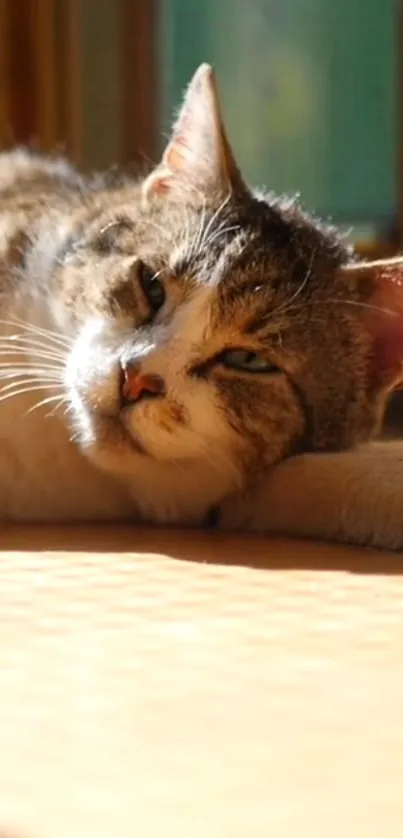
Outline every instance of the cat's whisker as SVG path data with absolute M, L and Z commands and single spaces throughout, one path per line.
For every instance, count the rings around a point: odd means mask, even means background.
M 23 382 L 28 373 L 15 373 L 13 372 L 8 374 L 4 373 L 0 373 L 0 383 L 5 382 L 11 382 L 0 387 L 2 391 L 12 386 L 19 386 Z M 39 375 L 32 376 L 28 379 L 33 382 L 43 382 L 41 381 L 52 382 L 59 386 L 63 383 L 61 378 L 57 377 L 53 374 L 48 374 L 42 373 L 39 377 Z
M 349 305 L 362 308 L 368 309 L 377 312 L 381 314 L 385 314 L 392 317 L 397 317 L 401 315 L 396 311 L 376 305 L 362 301 L 345 298 L 338 299 L 336 298 L 327 298 L 326 302 L 334 304 L 340 304 Z
M 38 370 L 34 371 L 29 370 L 13 371 L 15 370 L 7 371 L 2 370 L 0 373 L 0 382 L 10 382 L 12 381 L 19 382 L 24 378 L 28 376 L 33 380 L 40 381 L 54 381 L 62 385 L 63 381 L 62 377 L 52 372 Z
M 23 371 L 35 373 L 36 371 L 40 372 L 45 370 L 46 371 L 52 371 L 58 373 L 63 372 L 63 367 L 58 365 L 50 364 L 43 364 L 40 366 L 32 363 L 28 364 L 20 362 L 15 363 L 0 362 L 0 370 L 4 369 L 9 371 L 13 370 L 21 373 Z
M 15 378 L 11 379 L 5 378 L 0 380 L 0 394 L 11 392 L 19 387 L 29 385 L 36 386 L 40 389 L 43 385 L 55 387 L 61 389 L 62 383 L 60 380 L 48 378 L 36 379 L 38 378 L 33 379 Z
M 37 386 L 23 387 L 19 390 L 11 392 L 8 392 L 2 395 L 2 389 L 0 389 L 0 404 L 12 398 L 15 398 L 21 395 L 26 394 L 33 393 L 39 390 L 49 390 L 54 389 L 55 385 L 53 384 L 43 384 Z
M 34 375 L 39 374 L 43 371 L 47 373 L 50 372 L 61 377 L 64 372 L 64 368 L 59 365 L 44 363 L 41 362 L 37 363 L 21 363 L 12 361 L 0 362 L 0 375 L 2 371 L 13 371 L 17 374 L 26 373 Z
M 210 236 L 205 243 L 205 247 L 207 248 L 212 245 L 215 240 L 231 232 L 240 230 L 240 225 L 232 225 L 227 227 L 223 226 L 222 229 L 219 229 Z
M 14 332 L 10 334 L 1 336 L 6 340 L 13 341 L 25 340 L 23 341 L 29 341 L 39 346 L 42 346 L 47 349 L 55 348 L 59 351 L 61 351 L 59 344 L 55 345 L 50 341 L 46 340 L 43 336 L 32 334 L 28 331 L 24 331 Z M 67 346 L 65 350 L 64 345 L 62 350 L 67 351 Z
M 17 368 L 23 366 L 30 367 L 37 367 L 42 366 L 49 367 L 53 367 L 58 370 L 62 371 L 65 369 L 66 365 L 59 360 L 59 358 L 53 358 L 53 356 L 45 355 L 35 355 L 35 358 L 27 357 L 26 352 L 6 352 L 0 349 L 0 360 L 2 366 L 16 367 Z
M 290 307 L 301 294 L 304 290 L 311 276 L 314 262 L 315 258 L 317 254 L 317 250 L 314 250 L 312 253 L 308 268 L 304 277 L 300 284 L 294 293 L 289 300 L 287 300 L 280 306 L 272 312 L 272 315 L 278 316 L 280 314 L 286 314 L 290 312 Z
M 190 243 L 190 223 L 188 210 L 187 212 L 185 208 L 184 214 L 185 212 L 185 220 L 186 226 L 184 240 L 184 244 L 186 253 L 187 253 L 191 252 Z
M 206 241 L 208 238 L 210 232 L 213 228 L 215 223 L 229 202 L 231 197 L 231 193 L 229 193 L 219 206 L 210 219 L 205 228 L 203 236 L 201 240 L 199 248 L 202 249 L 205 245 Z
M 63 414 L 65 416 L 66 416 L 74 410 L 74 408 L 72 404 L 66 399 L 63 400 L 67 403 L 66 404 Z
M 65 401 L 65 396 L 60 397 L 60 393 L 43 399 L 34 405 L 26 411 L 26 415 L 30 414 L 34 412 L 38 409 L 42 407 L 52 403 L 57 402 L 52 411 L 47 415 L 51 416 L 55 414 Z
M 14 318 L 9 320 L 0 321 L 6 324 L 13 325 L 24 328 L 24 333 L 32 333 L 50 340 L 55 340 L 66 345 L 71 346 L 74 342 L 72 338 L 50 329 L 33 324 L 25 320 L 17 318 Z
M 203 235 L 206 213 L 206 200 L 203 195 L 202 204 L 202 208 L 199 226 L 196 229 L 192 244 L 190 248 L 190 259 L 195 258 L 199 252 L 201 248 L 201 242 Z
M 49 387 L 60 386 L 61 382 L 60 379 L 49 378 L 45 377 L 41 378 L 31 376 L 31 377 L 22 378 L 18 377 L 13 381 L 0 387 L 0 393 L 8 392 L 17 387 L 26 386 L 30 384 L 35 385 L 35 389 L 41 389 L 42 386 Z
M 8 349 L 10 353 L 14 352 L 35 353 L 46 353 L 47 355 L 51 355 L 56 359 L 63 360 L 67 357 L 67 353 L 62 353 L 52 347 L 46 347 L 31 341 L 20 338 L 17 340 L 0 339 L 0 349 Z
M 24 329 L 23 335 L 35 335 L 46 339 L 47 343 L 55 343 L 68 349 L 73 345 L 73 339 L 48 329 L 31 324 L 29 322 L 16 318 L 11 320 L 0 319 L 0 323 L 7 326 L 15 327 Z
M 17 335 L 11 335 L 7 337 L 2 336 L 1 340 L 7 343 L 7 345 L 14 346 L 26 346 L 39 349 L 57 354 L 61 357 L 65 357 L 68 351 L 67 347 L 63 352 L 61 347 L 50 345 L 52 344 L 45 343 L 35 338 L 28 335 L 19 334 Z
M 29 345 L 27 346 L 14 344 L 8 345 L 0 341 L 0 356 L 6 357 L 15 356 L 20 356 L 25 358 L 29 355 L 35 354 L 35 359 L 51 360 L 57 363 L 62 367 L 66 360 L 66 355 L 55 354 L 54 352 L 39 350 Z
M 19 385 L 30 383 L 40 386 L 43 383 L 47 384 L 52 383 L 60 385 L 63 383 L 60 378 L 50 374 L 48 375 L 38 375 L 30 373 L 22 375 L 19 374 L 11 376 L 14 380 L 6 384 L 0 386 L 1 391 L 7 390 Z M 3 381 L 8 381 L 7 375 L 5 375 L 0 379 Z

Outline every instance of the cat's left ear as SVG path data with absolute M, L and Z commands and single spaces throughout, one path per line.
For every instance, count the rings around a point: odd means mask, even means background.
M 187 191 L 195 190 L 203 194 L 214 194 L 243 193 L 248 192 L 235 161 L 224 127 L 220 109 L 217 87 L 214 72 L 209 65 L 203 63 L 195 73 L 190 83 L 170 140 L 160 163 L 142 185 L 146 197 L 151 193 L 160 195 L 175 191 L 179 196 Z

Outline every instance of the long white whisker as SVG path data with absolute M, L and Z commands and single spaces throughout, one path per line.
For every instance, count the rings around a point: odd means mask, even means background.
M 194 238 L 192 245 L 190 249 L 190 258 L 194 258 L 199 252 L 201 248 L 201 244 L 203 236 L 204 228 L 206 213 L 206 200 L 203 196 L 203 204 L 201 216 L 199 226 L 196 230 Z
M 63 382 L 60 376 L 56 377 L 54 374 L 46 373 L 38 374 L 34 376 L 26 371 L 17 373 L 13 372 L 0 374 L 0 390 L 8 389 L 11 385 L 18 386 L 24 381 L 24 376 L 29 376 L 29 380 L 33 382 L 45 382 L 49 383 L 52 382 L 56 385 L 60 386 Z M 2 382 L 7 382 L 11 382 L 2 386 Z
M 55 384 L 50 384 L 46 385 L 41 385 L 34 387 L 24 387 L 19 390 L 12 392 L 8 392 L 4 395 L 1 395 L 1 389 L 0 392 L 0 404 L 9 399 L 28 393 L 32 393 L 38 390 L 54 389 Z
M 17 375 L 13 374 L 5 374 L 0 376 L 0 392 L 3 392 L 22 385 L 22 384 L 31 383 L 36 385 L 39 387 L 43 383 L 50 384 L 61 387 L 63 383 L 61 379 L 51 375 L 42 375 L 41 377 L 35 376 L 36 377 L 29 376 Z
M 17 342 L 15 343 L 24 342 L 37 346 L 49 351 L 67 352 L 73 344 L 73 341 L 68 342 L 57 341 L 48 336 L 32 332 L 28 329 L 24 328 L 23 331 L 14 332 L 10 334 L 0 334 L 1 339 L 4 341 Z
M 18 347 L 25 347 L 37 350 L 51 352 L 65 358 L 68 350 L 66 346 L 63 352 L 61 347 L 53 346 L 28 335 L 17 334 L 15 335 L 11 335 L 5 338 L 1 338 L 2 343 L 11 347 L 17 346 Z
M 21 371 L 26 370 L 27 372 L 31 371 L 36 372 L 34 371 L 51 370 L 57 372 L 63 372 L 63 367 L 58 365 L 52 364 L 43 364 L 39 365 L 32 363 L 15 362 L 11 363 L 4 362 L 0 362 L 0 369 L 13 370 Z
M 0 323 L 7 326 L 22 328 L 24 329 L 24 333 L 31 333 L 45 338 L 49 341 L 52 341 L 65 347 L 69 347 L 73 344 L 73 340 L 66 336 L 48 329 L 46 329 L 17 318 L 15 318 L 8 320 L 4 319 L 0 319 Z
M 362 301 L 354 300 L 346 298 L 344 299 L 331 298 L 327 298 L 326 302 L 332 303 L 349 305 L 376 311 L 380 313 L 389 315 L 393 317 L 399 316 L 397 311 L 382 307 Z
M 35 356 L 27 354 L 27 351 L 20 349 L 17 351 L 9 349 L 3 349 L 0 343 L 0 358 L 9 358 L 8 362 L 10 365 L 14 364 L 14 358 L 21 358 L 21 363 L 24 362 L 30 365 L 39 363 L 43 361 L 52 361 L 58 369 L 64 369 L 66 361 L 66 358 L 60 358 L 48 352 L 36 352 Z M 18 360 L 16 363 L 20 363 Z
M 213 242 L 218 238 L 230 232 L 239 230 L 241 225 L 231 225 L 233 226 L 224 227 L 212 233 L 205 243 L 205 247 L 207 248 L 212 245 Z
M 57 403 L 54 408 L 49 415 L 51 415 L 55 413 L 59 407 L 61 407 L 65 400 L 64 396 L 60 397 L 60 393 L 46 398 L 37 403 L 30 408 L 26 411 L 26 415 L 32 413 L 39 408 L 48 404 L 53 403 L 57 401 Z
M 74 407 L 73 406 L 70 402 L 67 401 L 66 406 L 64 411 L 64 415 L 66 415 L 72 411 L 73 411 Z M 64 400 L 65 401 L 66 401 L 65 397 Z
M 200 249 L 204 247 L 207 238 L 209 234 L 212 229 L 215 222 L 223 211 L 229 201 L 231 197 L 231 193 L 229 193 L 219 206 L 211 218 L 206 226 L 202 239 L 200 243 Z
M 312 253 L 308 268 L 304 277 L 300 284 L 290 299 L 286 301 L 276 309 L 271 313 L 277 317 L 280 314 L 284 314 L 288 312 L 291 306 L 297 298 L 303 291 L 307 284 L 311 276 L 313 265 L 317 252 L 315 249 Z
M 30 346 L 22 346 L 14 344 L 10 345 L 7 345 L 0 342 L 0 356 L 18 356 L 27 357 L 28 354 L 31 357 L 35 356 L 35 359 L 41 358 L 51 360 L 58 362 L 62 365 L 65 363 L 67 355 L 56 354 L 52 351 L 37 350 L 37 348 Z
M 43 361 L 47 363 L 48 361 L 55 365 L 60 369 L 64 369 L 66 362 L 66 358 L 61 358 L 48 352 L 40 352 L 30 353 L 26 350 L 20 349 L 16 351 L 9 349 L 3 349 L 0 343 L 0 358 L 10 359 L 6 362 L 13 365 L 14 361 L 14 358 L 16 363 L 25 363 L 30 365 L 35 364 L 36 366 Z
M 22 378 L 18 377 L 13 381 L 0 387 L 0 393 L 10 391 L 14 388 L 24 386 L 30 384 L 35 385 L 34 389 L 41 389 L 43 385 L 45 388 L 52 387 L 59 385 L 59 387 L 61 383 L 60 379 L 51 378 L 47 378 L 43 377 L 42 380 L 36 377 L 30 376 L 31 377 Z
M 184 244 L 186 253 L 187 253 L 191 252 L 190 243 L 190 229 L 189 214 L 187 210 L 185 208 L 184 212 L 185 216 L 185 223 L 186 225 L 184 237 Z

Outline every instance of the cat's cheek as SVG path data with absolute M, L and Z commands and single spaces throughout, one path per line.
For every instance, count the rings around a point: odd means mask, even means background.
M 82 408 L 95 413 L 99 412 L 108 413 L 116 412 L 120 401 L 119 386 L 119 351 L 107 345 L 104 339 L 104 324 L 102 319 L 95 319 L 88 322 L 75 341 L 67 359 L 64 377 L 64 382 L 67 395 L 73 407 L 80 402 Z

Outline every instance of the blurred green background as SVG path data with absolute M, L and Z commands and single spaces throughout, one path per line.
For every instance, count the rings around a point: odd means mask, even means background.
M 225 117 L 238 159 L 250 182 L 284 193 L 301 192 L 307 206 L 322 216 L 331 216 L 341 223 L 369 226 L 383 226 L 391 221 L 397 205 L 397 186 L 396 171 L 398 128 L 397 62 L 398 58 L 397 22 L 398 0 L 215 0 L 162 0 L 159 24 L 159 64 L 162 83 L 162 127 L 166 131 L 170 123 L 172 110 L 180 101 L 183 89 L 199 62 L 209 60 L 217 69 Z
M 224 114 L 235 151 L 248 181 L 280 193 L 300 192 L 307 207 L 321 216 L 333 218 L 338 224 L 354 227 L 354 237 L 397 248 L 399 239 L 390 237 L 390 228 L 399 226 L 400 243 L 403 239 L 403 178 L 399 169 L 399 158 L 403 161 L 403 147 L 398 109 L 402 94 L 403 0 L 0 0 L 0 142 L 26 143 L 34 139 L 44 151 L 64 146 L 68 154 L 85 169 L 101 169 L 116 163 L 134 163 L 141 168 L 156 159 L 187 84 L 199 63 L 209 61 L 216 67 Z

